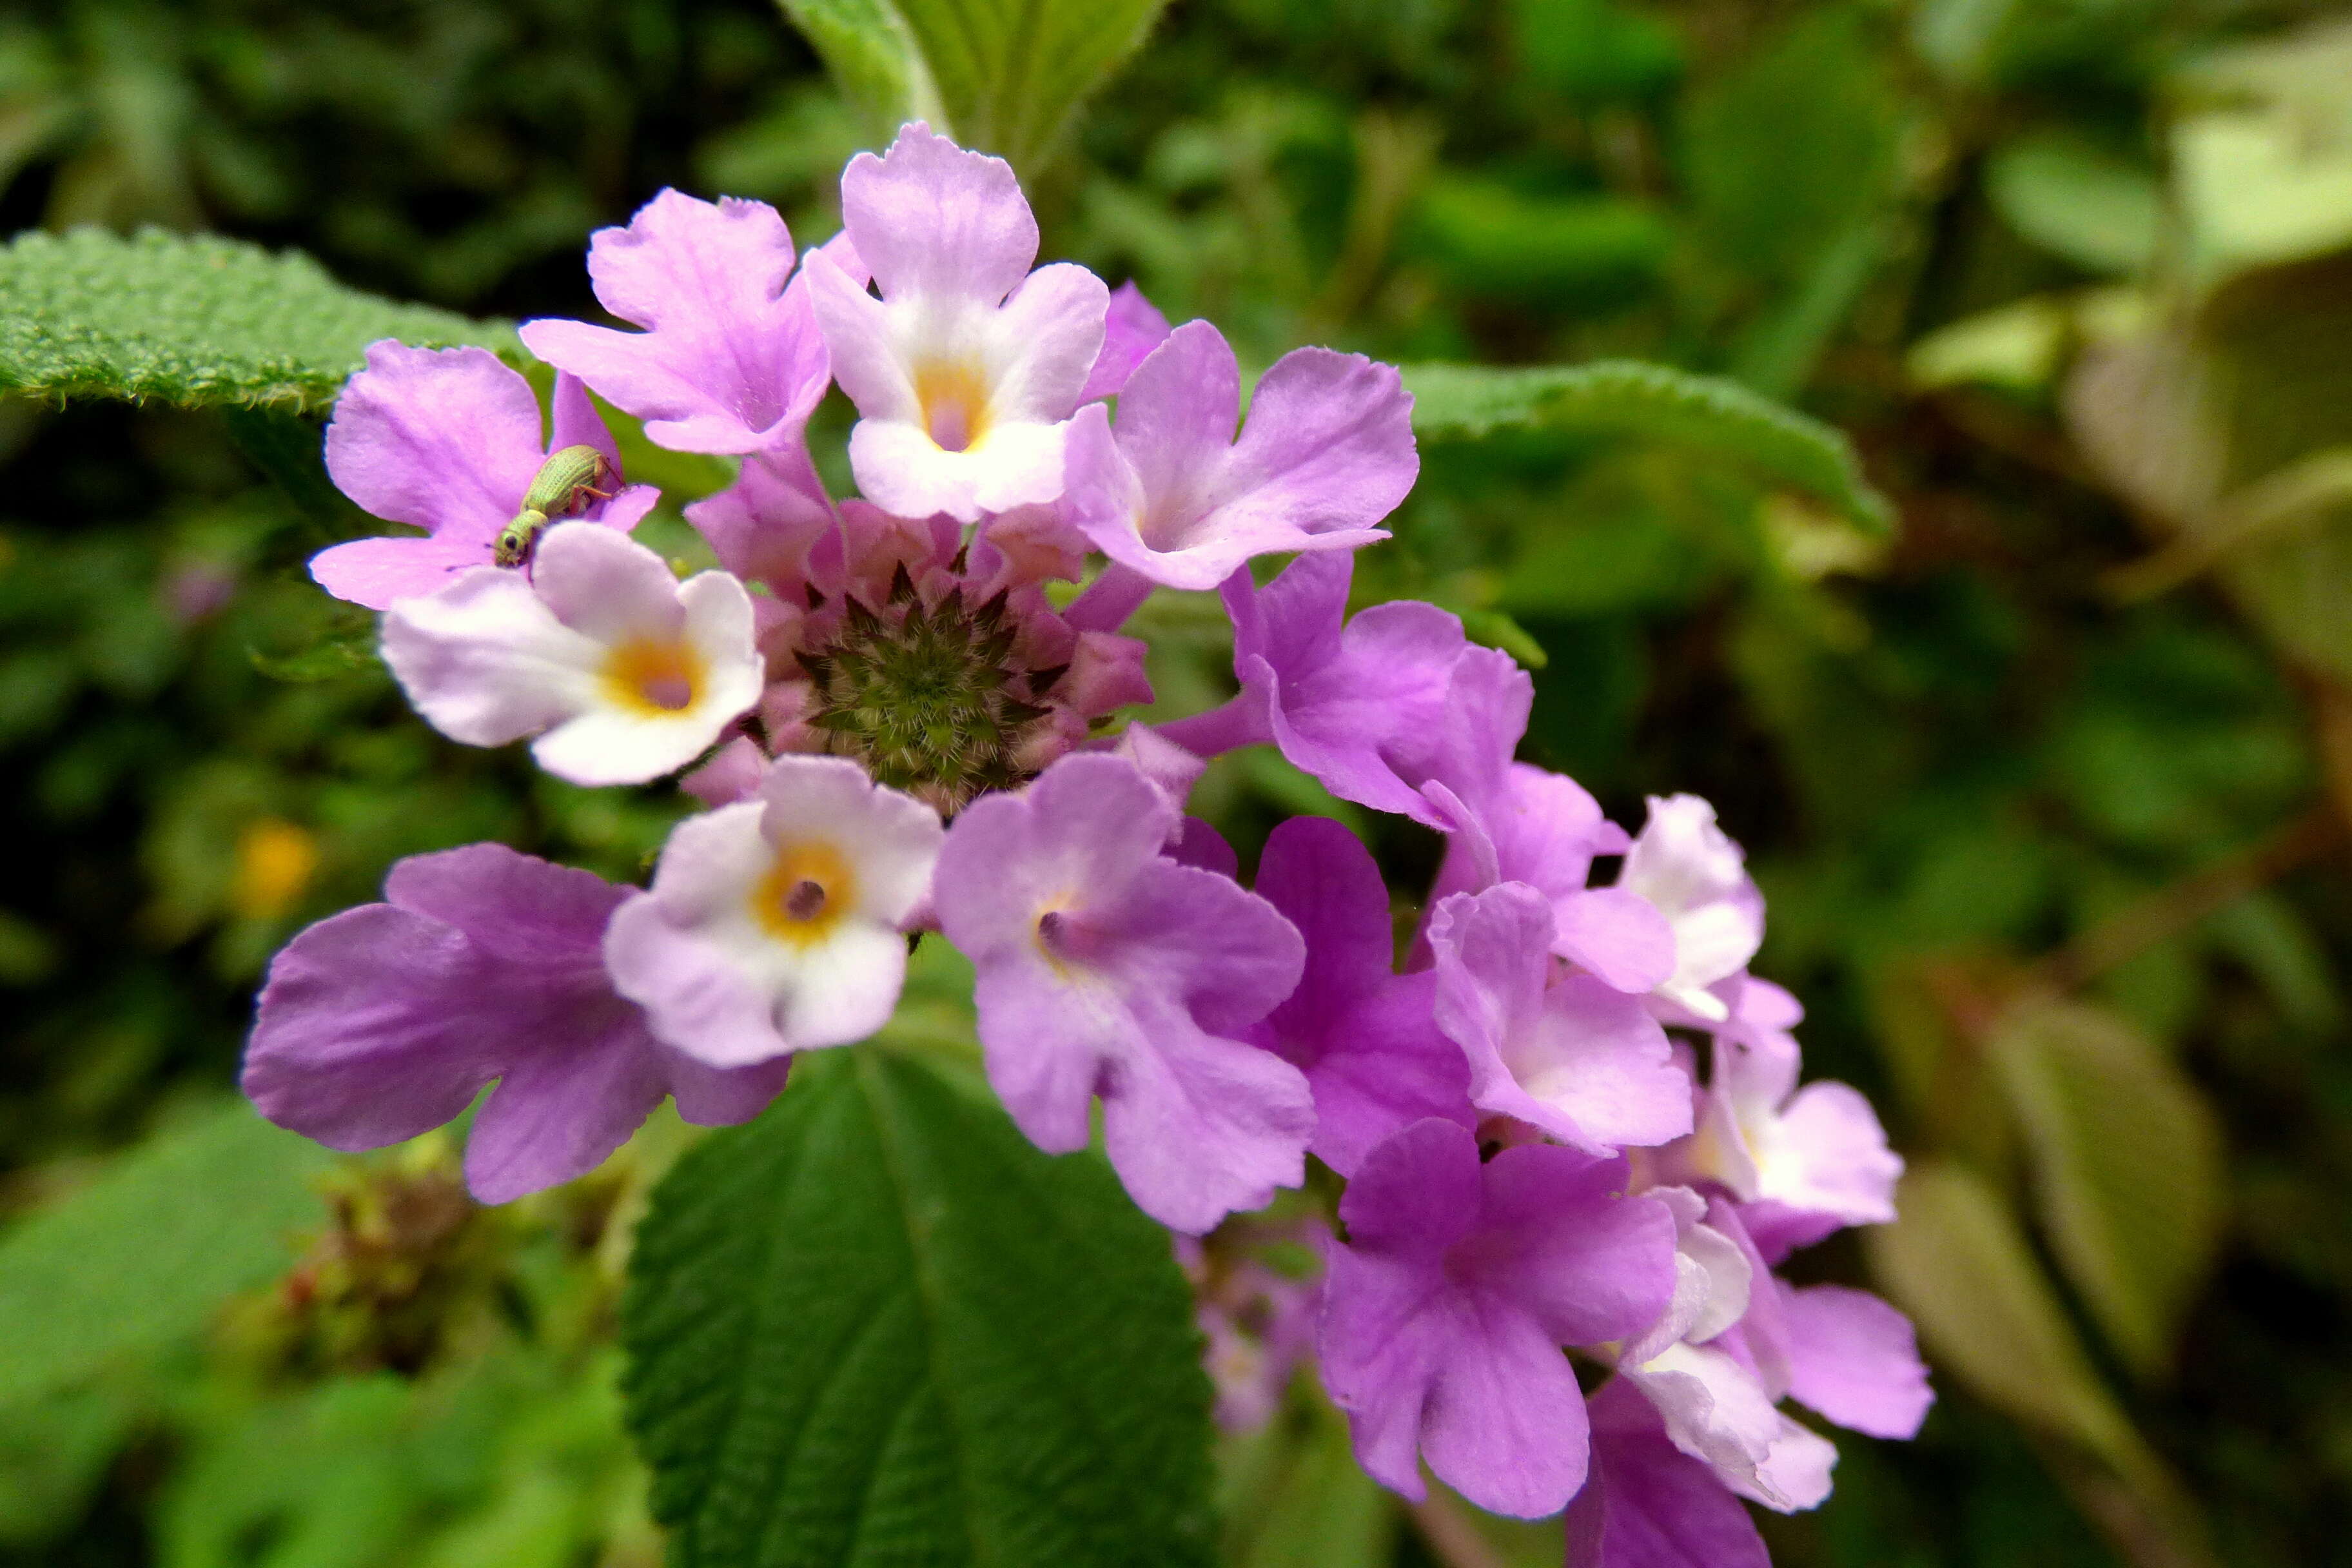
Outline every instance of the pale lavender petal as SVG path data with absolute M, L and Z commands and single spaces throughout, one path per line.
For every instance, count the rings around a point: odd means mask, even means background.
M 1002 159 L 965 151 L 919 121 L 905 126 L 881 158 L 866 152 L 852 159 L 842 175 L 844 226 L 886 299 L 898 294 L 961 294 L 996 303 L 1020 284 L 1036 258 L 1038 229 L 1012 168 Z
M 1652 904 L 1616 887 L 1578 890 L 1557 899 L 1553 905 L 1556 927 L 1554 951 L 1582 967 L 1612 989 L 1637 995 L 1648 993 L 1671 976 L 1675 963 L 1675 931 Z
M 679 582 L 667 562 L 648 548 L 602 531 L 564 523 L 542 534 L 530 573 L 531 587 L 561 623 L 601 644 L 611 645 L 639 637 L 675 638 L 684 626 L 687 612 L 679 601 Z
M 1239 404 L 1238 373 L 1230 347 L 1212 325 L 1196 321 L 1178 328 L 1138 365 L 1122 390 L 1116 438 L 1129 477 L 1118 479 L 1088 437 L 1084 472 L 1073 470 L 1070 495 L 1076 521 L 1110 558 L 1171 587 L 1203 589 L 1216 585 L 1253 556 L 1273 552 L 1356 548 L 1387 536 L 1374 526 L 1403 499 L 1418 469 L 1409 420 L 1411 403 L 1393 367 L 1322 349 L 1294 350 L 1260 378 L 1238 442 L 1232 432 Z
M 1372 1479 L 1410 1500 L 1419 1501 L 1427 1495 L 1418 1459 L 1424 1415 L 1433 1383 L 1457 1331 L 1442 1290 L 1433 1290 L 1426 1269 L 1342 1246 L 1331 1250 L 1317 1341 L 1319 1367 L 1326 1390 L 1348 1416 L 1357 1460 Z
M 1591 1465 L 1590 1479 L 1567 1512 L 1568 1568 L 1770 1568 L 1769 1553 L 1745 1508 L 1706 1465 L 1675 1449 L 1648 1403 L 1626 1381 L 1617 1378 L 1591 1399 Z
M 311 557 L 308 568 L 314 581 L 336 597 L 376 611 L 385 610 L 400 599 L 430 594 L 446 585 L 456 573 L 489 564 L 491 541 L 466 537 L 455 539 L 393 536 L 356 540 L 331 547 Z
M 824 393 L 829 372 L 823 338 L 803 302 L 785 297 L 795 253 L 782 220 L 765 204 L 726 198 L 713 205 L 665 189 L 635 215 L 627 227 L 599 230 L 592 241 L 589 268 L 600 300 L 616 316 L 647 331 L 628 332 L 554 319 L 528 322 L 519 331 L 534 354 L 578 375 L 615 405 L 646 421 L 648 437 L 676 450 L 737 453 L 755 451 L 793 437 Z
M 1110 293 L 1103 346 L 1078 396 L 1081 404 L 1119 395 L 1135 368 L 1149 353 L 1170 335 L 1171 328 L 1165 318 L 1130 280 Z
M 1832 1286 L 1819 1286 L 1785 1292 L 1783 1299 L 1793 1396 L 1838 1425 L 1881 1438 L 1906 1439 L 1915 1436 L 1934 1400 L 1908 1319 L 1892 1306 L 1870 1293 Z
M 341 393 L 325 438 L 325 462 L 337 487 L 371 514 L 427 530 L 444 542 L 478 543 L 484 551 L 513 517 L 543 460 L 541 409 L 526 379 L 482 348 L 416 349 L 388 340 L 369 346 L 366 369 L 353 377 Z
M 459 574 L 433 594 L 400 600 L 387 612 L 382 628 L 381 653 L 412 703 L 432 726 L 465 744 L 498 746 L 545 730 L 593 704 L 593 679 L 604 653 L 594 641 L 558 621 L 520 573 L 479 565 Z
M 1141 1048 L 1121 1052 L 1108 1067 L 1102 1084 L 1105 1152 L 1138 1206 L 1171 1230 L 1203 1235 L 1228 1214 L 1263 1208 L 1278 1188 L 1298 1186 L 1304 1180 L 1303 1154 L 1317 1121 L 1312 1098 L 1296 1068 L 1260 1047 L 1207 1033 L 1178 1007 L 1156 1005 L 1161 993 L 1147 991 L 1132 1001 Z
M 1665 1036 L 1635 999 L 1575 973 L 1550 981 L 1552 927 L 1550 907 L 1534 889 L 1508 882 L 1478 895 L 1456 895 L 1442 905 L 1429 931 L 1437 963 L 1436 1019 L 1441 1028 L 1462 1047 L 1470 1064 L 1473 1102 L 1493 1113 L 1516 1117 L 1591 1153 L 1664 1143 L 1692 1130 L 1691 1085 L 1674 1059 Z
M 938 864 L 933 900 L 942 932 L 975 963 L 980 1032 L 991 1081 L 1018 1124 L 1043 1148 L 1056 1152 L 1086 1142 L 1089 1099 L 1101 1095 L 1109 1157 L 1140 1206 L 1175 1229 L 1203 1230 L 1230 1209 L 1262 1205 L 1276 1185 L 1296 1184 L 1314 1122 L 1311 1100 L 1299 1072 L 1276 1056 L 1228 1037 L 1263 1016 L 1294 988 L 1304 958 L 1298 934 L 1274 909 L 1223 876 L 1174 863 L 1159 854 L 1177 824 L 1171 803 L 1129 763 L 1102 753 L 1065 757 L 1021 795 L 987 795 L 960 815 Z

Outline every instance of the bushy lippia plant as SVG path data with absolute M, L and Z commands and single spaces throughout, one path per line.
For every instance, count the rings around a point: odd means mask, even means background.
M 377 342 L 336 400 L 324 453 L 334 483 L 367 513 L 424 531 L 335 545 L 310 563 L 328 592 L 383 613 L 382 653 L 421 716 L 462 743 L 530 742 L 545 770 L 584 786 L 678 779 L 707 808 L 677 826 L 642 889 L 484 843 L 399 863 L 383 898 L 303 931 L 271 965 L 243 1075 L 263 1113 L 337 1149 L 372 1149 L 475 1113 L 466 1173 L 484 1202 L 510 1200 L 594 1168 L 666 1098 L 715 1134 L 681 1162 L 641 1227 L 626 1316 L 633 1418 L 684 1562 L 1191 1563 L 1206 1554 L 1204 1330 L 1223 1417 L 1254 1420 L 1309 1354 L 1373 1479 L 1419 1499 L 1427 1468 L 1477 1505 L 1523 1518 L 1568 1510 L 1570 1562 L 1628 1568 L 1764 1563 L 1743 1499 L 1790 1510 L 1823 1500 L 1836 1452 L 1780 1401 L 1879 1436 L 1910 1436 L 1931 1399 L 1906 1321 L 1873 1296 L 1781 1281 L 1780 1262 L 1842 1226 L 1887 1221 L 1899 1165 L 1865 1100 L 1840 1084 L 1798 1085 L 1795 999 L 1751 973 L 1764 903 L 1704 800 L 1659 797 L 1628 834 L 1572 780 L 1513 761 L 1532 699 L 1528 676 L 1433 605 L 1390 602 L 1347 616 L 1353 560 L 1415 482 L 1415 398 L 1398 369 L 1317 347 L 1285 355 L 1249 396 L 1224 337 L 1067 264 L 1034 268 L 1038 232 L 1011 168 L 914 124 L 843 176 L 844 235 L 802 256 L 772 209 L 666 192 L 589 250 L 597 298 L 636 331 L 538 320 L 520 338 L 557 372 L 551 408 L 488 349 Z M 1421 372 L 1457 426 L 1632 409 L 1668 428 L 1702 428 L 1864 510 L 1846 459 L 1788 416 L 1654 372 L 1621 367 L 1448 385 L 1475 372 Z M 1184 803 L 1210 757 L 1268 744 L 1340 797 L 1444 834 L 1446 853 L 1402 973 L 1381 869 L 1349 831 L 1319 817 L 1283 823 L 1244 888 L 1231 847 Z M 1235 697 L 1157 726 L 1119 718 L 1152 696 L 1132 613 L 1157 589 L 1218 590 L 1234 626 Z M 591 389 L 667 448 L 740 458 L 733 485 L 686 510 L 724 567 L 684 580 L 630 534 L 657 498 L 628 479 Z M 924 937 L 969 961 L 987 1089 L 933 1059 L 877 1046 Z M 1334 1174 L 1281 1230 L 1320 1261 L 1312 1280 L 1255 1266 L 1247 1215 L 1307 1181 L 1309 1157 Z M 847 454 L 863 499 L 830 497 L 805 445 L 810 414 L 836 383 L 859 411 Z

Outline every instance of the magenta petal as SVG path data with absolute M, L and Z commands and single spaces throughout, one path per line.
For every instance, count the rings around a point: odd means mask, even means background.
M 673 449 L 732 453 L 752 452 L 791 437 L 822 396 L 830 373 L 824 343 L 803 299 L 786 296 L 795 254 L 785 225 L 766 204 L 726 198 L 713 205 L 665 189 L 635 216 L 626 228 L 600 229 L 592 240 L 589 268 L 599 299 L 614 315 L 647 331 L 629 332 L 554 319 L 526 322 L 520 334 L 536 355 L 578 376 L 617 406 L 646 421 L 648 437 Z
M 1915 1436 L 1934 1399 L 1908 1319 L 1892 1306 L 1870 1293 L 1832 1286 L 1785 1290 L 1782 1299 L 1793 1396 L 1832 1421 L 1874 1437 L 1906 1439 Z
M 1590 1479 L 1567 1513 L 1567 1568 L 1770 1568 L 1769 1552 L 1745 1507 L 1720 1481 L 1711 1467 L 1675 1449 L 1646 1399 L 1622 1380 L 1613 1380 L 1591 1400 L 1591 1466 Z
M 1385 885 L 1368 850 L 1343 826 L 1327 819 L 1301 817 L 1284 822 L 1270 836 L 1260 863 L 1255 889 L 1299 929 L 1307 943 L 1307 966 L 1296 991 L 1256 1028 L 1255 1037 L 1302 1068 L 1314 1095 L 1318 1124 L 1311 1151 L 1343 1175 L 1353 1175 L 1369 1152 L 1389 1135 L 1425 1117 L 1443 1118 L 1469 1128 L 1476 1118 L 1468 1101 L 1468 1073 L 1460 1050 L 1437 1031 L 1432 1016 L 1433 982 L 1429 975 L 1396 976 L 1391 970 L 1393 939 Z
M 1081 404 L 1119 395 L 1138 363 L 1171 333 L 1166 319 L 1130 280 L 1110 293 L 1104 343 L 1078 398 Z
M 1177 836 L 1163 851 L 1178 864 L 1202 869 L 1233 880 L 1238 878 L 1239 861 L 1232 846 L 1213 825 L 1199 817 L 1185 816 Z
M 1575 1375 L 1562 1352 L 1531 1320 L 1513 1310 L 1495 1310 L 1480 1316 L 1474 1331 L 1460 1333 L 1437 1372 L 1423 1415 L 1422 1447 L 1433 1471 L 1474 1504 L 1497 1514 L 1531 1520 L 1558 1512 L 1584 1483 L 1588 1466 L 1587 1416 Z
M 1287 353 L 1261 377 L 1253 391 L 1247 421 L 1234 451 L 1226 488 L 1236 495 L 1223 507 L 1233 528 L 1236 510 L 1252 519 L 1279 520 L 1286 528 L 1314 537 L 1367 532 L 1403 500 L 1418 475 L 1418 459 L 1409 418 L 1412 401 L 1395 368 L 1359 356 L 1310 346 Z
M 386 877 L 385 892 L 389 902 L 465 929 L 474 945 L 489 956 L 544 975 L 553 967 L 602 968 L 595 951 L 604 925 L 629 892 L 586 870 L 553 865 L 491 842 L 408 858 L 395 864 Z
M 1482 1198 L 1482 1178 L 1475 1139 L 1467 1130 L 1433 1119 L 1412 1124 L 1381 1143 L 1368 1156 L 1341 1195 L 1339 1213 L 1352 1247 L 1372 1255 L 1433 1259 L 1467 1235 L 1478 1219 Z
M 1517 1245 L 1492 1261 L 1493 1278 L 1541 1322 L 1553 1344 L 1589 1344 L 1630 1338 L 1660 1317 L 1670 1306 L 1676 1280 L 1675 1215 L 1663 1202 L 1648 1196 L 1622 1196 L 1629 1180 L 1622 1159 L 1598 1159 L 1553 1145 L 1529 1144 L 1504 1150 L 1486 1165 L 1486 1223 L 1514 1237 Z

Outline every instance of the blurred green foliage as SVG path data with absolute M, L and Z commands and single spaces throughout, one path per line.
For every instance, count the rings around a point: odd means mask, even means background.
M 1048 251 L 1139 282 L 1171 317 L 1213 316 L 1255 363 L 1314 340 L 1403 360 L 1542 368 L 1631 356 L 1730 378 L 1841 426 L 1899 521 L 1874 539 L 1803 472 L 1569 414 L 1425 436 L 1423 485 L 1359 575 L 1360 597 L 1430 596 L 1541 670 L 1529 756 L 1576 773 L 1624 821 L 1651 792 L 1704 792 L 1750 850 L 1773 910 L 1763 969 L 1807 1000 L 1809 1068 L 1868 1089 L 1914 1165 L 1901 1225 L 1805 1258 L 1812 1276 L 1874 1279 L 1918 1317 L 1945 1397 L 1916 1445 L 1843 1437 L 1838 1496 L 1819 1514 L 1767 1522 L 1782 1564 L 2352 1563 L 2352 1068 L 2342 987 L 2352 935 L 2352 30 L 2293 0 L 1182 0 L 1060 141 L 1033 117 L 973 124 L 1026 152 Z M 398 855 L 492 837 L 628 879 L 678 813 L 663 792 L 580 792 L 425 731 L 371 658 L 369 622 L 316 592 L 300 563 L 361 521 L 301 478 L 299 416 L 0 400 L 0 751 L 19 868 L 0 893 L 0 1268 L 104 1224 L 229 1083 L 256 976 L 299 924 L 369 896 Z M 0 227 L 197 228 L 309 253 L 344 283 L 481 318 L 590 312 L 580 247 L 665 183 L 775 201 L 805 243 L 833 229 L 831 183 L 891 79 L 848 100 L 765 0 L 375 0 L 327 11 L 258 0 L 33 0 L 0 21 Z M 631 1221 L 687 1134 L 665 1116 L 599 1176 L 506 1211 L 472 1209 L 438 1137 L 289 1189 L 306 1214 L 277 1283 L 98 1347 L 55 1387 L 8 1383 L 0 1421 L 0 1564 L 651 1564 L 661 1553 L 618 1423 L 614 1295 Z M 1344 1461 L 1330 1414 L 1304 1393 L 1271 1428 L 1222 1455 L 1229 1559 L 1268 1565 L 1557 1561 L 1558 1531 L 1491 1530 L 1443 1500 L 1405 1516 Z M 1249 856 L 1278 814 L 1326 809 L 1358 822 L 1404 889 L 1434 865 L 1427 837 L 1350 813 L 1274 758 L 1220 763 L 1201 798 Z M 1223 690 L 1214 605 L 1178 596 L 1147 609 L 1163 699 L 1188 707 Z M 725 483 L 724 467 L 631 445 L 629 465 L 670 492 L 647 536 L 692 554 L 676 505 Z M 196 1228 L 267 1173 L 176 1183 Z M 951 988 L 911 996 L 899 1032 L 952 1037 Z M 173 1289 L 119 1271 L 160 1315 Z M 935 79 L 951 118 L 977 89 Z

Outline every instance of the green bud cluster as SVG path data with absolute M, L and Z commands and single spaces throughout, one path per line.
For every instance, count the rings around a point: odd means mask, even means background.
M 832 752 L 859 760 L 878 782 L 919 796 L 950 815 L 983 792 L 1015 787 L 1031 776 L 1015 757 L 1048 710 L 1040 703 L 1069 667 L 1026 668 L 1014 655 L 1017 634 L 1003 591 L 976 607 L 967 605 L 961 586 L 927 609 L 902 565 L 894 576 L 888 598 L 878 609 L 847 597 L 840 634 L 828 646 L 797 656 L 815 689 L 815 704 L 806 721 L 827 735 Z

